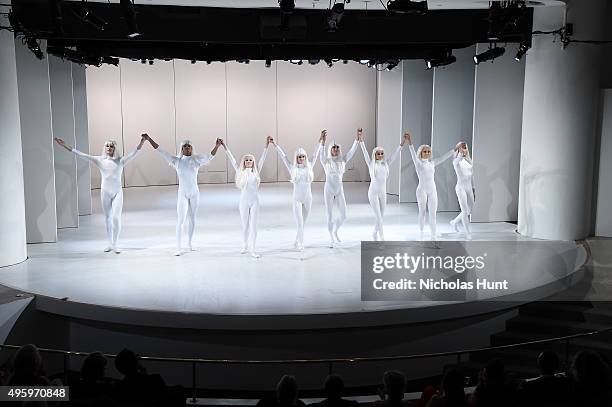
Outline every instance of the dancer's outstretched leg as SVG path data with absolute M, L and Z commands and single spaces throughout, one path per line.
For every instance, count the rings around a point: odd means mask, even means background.
M 108 245 L 104 250 L 104 252 L 110 252 L 113 248 L 113 238 L 112 227 L 113 229 L 112 220 L 112 196 L 104 191 L 101 191 L 101 204 L 103 211 L 105 223 Z
M 189 198 L 188 203 L 188 219 L 189 223 L 188 228 L 188 247 L 189 251 L 194 251 L 193 242 L 193 238 L 195 230 L 196 224 L 197 213 L 199 204 L 199 193 L 196 193 Z
M 417 187 L 416 193 L 418 208 L 418 221 L 420 233 L 420 239 L 423 240 L 423 235 L 426 215 L 427 209 L 427 195 L 423 189 Z
M 294 247 L 299 250 L 303 249 L 304 220 L 303 213 L 303 206 L 301 201 L 294 200 L 293 205 L 294 220 L 295 220 L 297 229 L 295 242 L 294 243 Z
M 327 185 L 324 188 L 324 196 L 325 206 L 327 218 L 327 226 L 330 237 L 330 247 L 334 247 L 334 226 L 333 215 L 334 197 L 333 193 L 329 189 Z
M 112 245 L 113 251 L 118 255 L 121 251 L 118 245 L 118 238 L 121 231 L 121 221 L 123 202 L 123 193 L 121 189 L 115 196 L 112 201 Z
M 346 202 L 344 193 L 341 189 L 340 195 L 336 195 L 335 202 L 337 207 L 338 213 L 337 219 L 336 219 L 334 227 L 334 236 L 337 242 L 341 242 L 341 241 L 338 235 L 338 229 L 342 226 L 346 219 Z
M 249 217 L 250 241 L 250 253 L 252 257 L 259 258 L 260 256 L 255 249 L 257 234 L 257 221 L 259 209 L 259 203 L 255 202 L 250 208 L 249 213 Z
M 186 219 L 188 211 L 188 201 L 187 197 L 180 193 L 177 200 L 177 217 L 176 234 L 177 250 L 174 255 L 179 256 L 182 254 L 182 233 L 183 225 Z

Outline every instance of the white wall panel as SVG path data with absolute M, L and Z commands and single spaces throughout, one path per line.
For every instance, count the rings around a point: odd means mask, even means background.
M 403 71 L 402 94 L 402 130 L 411 132 L 413 144 L 417 147 L 422 144 L 431 144 L 432 112 L 433 86 L 433 71 L 425 69 L 424 62 L 420 60 L 406 60 L 402 62 Z M 416 202 L 416 188 L 418 184 L 418 180 L 410 154 L 407 150 L 401 163 L 400 184 L 400 202 Z
M 93 155 L 101 155 L 105 141 L 111 139 L 118 142 L 118 152 L 122 155 L 122 123 L 121 100 L 121 73 L 119 67 L 105 64 L 100 67 L 92 67 L 86 70 L 87 105 L 88 123 L 89 153 Z M 96 167 L 91 167 L 92 188 L 100 188 L 100 174 Z
M 7 30 L 0 30 L 0 85 L 2 90 L 0 94 L 0 142 L 2 146 L 0 150 L 0 267 L 11 265 L 26 260 L 26 232 L 22 148 L 16 64 L 15 51 L 15 43 L 13 33 Z M 8 26 L 9 22 L 6 15 L 0 15 L 0 26 Z
M 472 222 L 516 221 L 518 209 L 518 193 L 520 158 L 520 137 L 522 130 L 523 98 L 523 88 L 525 68 L 525 58 L 518 63 L 514 58 L 518 48 L 516 44 L 508 44 L 504 55 L 491 63 L 481 63 L 476 68 L 473 140 L 470 146 L 474 164 L 474 186 L 477 198 L 472 214 Z M 489 44 L 477 44 L 478 54 L 488 49 Z
M 49 67 L 47 59 L 39 60 L 34 55 L 21 40 L 17 39 L 15 43 L 19 97 L 19 108 L 21 120 L 21 134 L 23 158 L 23 170 L 27 239 L 28 243 L 56 242 L 57 238 L 56 204 L 54 168 L 54 158 L 49 76 Z M 47 47 L 44 40 L 40 47 Z
M 564 49 L 549 36 L 535 36 L 532 47 L 526 57 L 519 196 L 518 231 L 523 235 L 544 239 L 574 240 L 587 237 L 591 229 L 591 220 L 593 177 L 593 163 L 597 117 L 600 92 L 599 87 L 601 53 L 596 47 L 580 46 L 570 46 Z M 574 34 L 575 38 L 602 39 L 606 1 L 600 0 L 587 2 L 575 0 L 568 3 L 567 16 L 563 7 L 534 8 L 534 30 L 554 30 L 563 24 L 565 18 L 574 24 Z
M 259 158 L 265 144 L 265 138 L 269 135 L 276 137 L 276 70 L 274 64 L 271 68 L 266 68 L 263 61 L 251 61 L 251 64 L 242 64 L 235 62 L 226 62 L 227 76 L 227 141 L 237 161 L 244 153 L 250 153 Z M 275 152 L 270 151 L 262 172 L 262 181 L 276 181 L 277 162 Z M 229 182 L 234 182 L 234 172 L 231 168 L 228 173 Z
M 211 152 L 217 137 L 226 139 L 226 64 L 216 63 L 210 65 L 201 63 L 192 64 L 188 61 L 174 60 L 175 80 L 176 137 L 178 143 L 182 140 L 187 139 L 192 141 L 195 153 Z M 197 180 L 201 183 L 225 183 L 227 179 L 227 166 L 224 152 L 222 148 L 212 162 L 200 168 Z
M 64 139 L 71 147 L 76 145 L 75 135 L 74 112 L 72 86 L 72 63 L 50 55 L 48 57 L 49 66 L 51 101 L 53 137 Z M 78 197 L 76 167 L 76 159 L 74 155 L 55 143 L 54 144 L 54 156 L 57 224 L 58 228 L 78 227 Z
M 377 73 L 378 77 L 377 101 L 376 138 L 376 145 L 384 148 L 388 158 L 394 151 L 401 140 L 402 133 L 402 65 L 400 64 L 394 70 L 390 71 L 383 70 Z M 406 150 L 399 159 L 390 166 L 390 171 L 387 184 L 387 193 L 399 196 L 400 184 L 399 180 L 401 164 L 402 160 L 410 159 Z
M 612 138 L 612 89 L 604 89 L 602 92 L 602 115 L 601 138 L 599 156 L 599 174 L 596 209 L 596 223 L 595 232 L 596 236 L 612 237 Z
M 472 46 L 462 49 L 457 49 L 452 52 L 458 60 L 450 65 L 434 69 L 433 112 L 431 145 L 433 157 L 439 156 L 451 149 L 461 140 L 471 141 L 473 129 L 474 83 L 475 68 L 473 61 L 476 46 Z M 456 176 L 450 159 L 436 168 L 435 176 L 438 198 L 438 211 L 458 211 L 459 207 L 455 190 Z
M 361 127 L 368 142 L 373 141 L 376 123 L 376 75 L 374 70 L 363 65 L 353 62 L 345 64 L 337 63 L 331 68 L 326 67 L 326 78 L 325 87 L 328 91 L 328 108 L 326 118 L 326 128 L 328 132 L 328 140 L 339 142 L 344 152 L 348 151 L 356 137 L 356 129 Z M 365 163 L 358 149 L 352 161 L 348 163 L 346 172 L 344 176 L 344 181 L 365 181 L 369 179 L 369 174 Z
M 74 64 L 72 68 L 75 129 L 75 148 L 85 152 L 89 151 L 87 111 L 86 68 L 82 66 Z M 79 215 L 90 215 L 92 212 L 91 189 L 91 172 L 89 163 L 82 160 L 77 160 L 77 182 Z
M 140 139 L 140 134 L 146 132 L 163 148 L 173 154 L 177 152 L 177 140 L 175 136 L 174 85 L 174 70 L 172 61 L 156 61 L 154 65 L 143 64 L 138 61 L 122 59 L 120 63 L 121 73 L 121 85 L 123 128 L 123 152 L 130 152 L 135 148 Z M 163 185 L 176 184 L 177 180 L 175 171 L 147 144 L 136 159 L 129 164 L 124 170 L 125 180 L 125 186 Z

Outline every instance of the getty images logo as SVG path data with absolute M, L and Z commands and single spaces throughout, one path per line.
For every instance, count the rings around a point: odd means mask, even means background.
M 372 258 L 372 270 L 376 275 L 388 270 L 405 270 L 412 274 L 416 272 L 420 269 L 452 270 L 459 274 L 471 269 L 482 270 L 485 266 L 485 260 L 487 252 L 480 256 L 461 255 L 457 256 L 453 256 L 425 255 L 425 252 L 418 255 L 410 255 L 407 253 L 395 253 L 395 255 L 387 256 L 376 256 Z

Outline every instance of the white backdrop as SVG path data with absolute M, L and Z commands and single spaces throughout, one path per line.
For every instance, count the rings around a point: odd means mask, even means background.
M 376 110 L 376 71 L 355 63 L 336 64 L 330 69 L 325 64 L 300 66 L 284 62 L 274 62 L 271 68 L 265 68 L 263 61 L 253 61 L 248 65 L 235 62 L 206 64 L 178 60 L 170 62 L 158 61 L 152 66 L 122 59 L 119 67 L 109 66 L 87 69 L 90 152 L 99 155 L 105 139 L 117 139 L 122 153 L 134 148 L 142 132 L 147 132 L 164 148 L 173 153 L 182 139 L 191 139 L 197 153 L 210 151 L 217 137 L 223 137 L 237 159 L 247 152 L 260 156 L 267 135 L 273 136 L 289 156 L 298 147 L 304 147 L 311 155 L 322 129 L 327 129 L 330 139 L 342 144 L 345 151 L 351 146 L 357 127 L 363 127 L 369 147 L 374 145 Z M 166 185 L 176 183 L 175 173 L 147 145 L 141 155 L 125 169 L 124 186 Z M 233 172 L 221 151 L 211 164 L 202 168 L 198 177 L 200 183 L 223 183 L 233 181 Z M 288 180 L 288 174 L 275 152 L 270 151 L 263 172 L 263 181 L 270 182 Z M 358 155 L 347 167 L 346 181 L 366 181 L 369 177 L 363 159 Z M 92 186 L 99 187 L 99 175 L 92 170 Z M 324 180 L 322 168 L 318 164 L 315 172 L 318 180 Z

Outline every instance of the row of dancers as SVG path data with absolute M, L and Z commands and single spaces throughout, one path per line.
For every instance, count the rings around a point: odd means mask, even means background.
M 186 251 L 182 243 L 183 229 L 187 223 L 187 250 L 192 251 L 199 199 L 197 176 L 200 167 L 209 164 L 222 146 L 235 172 L 235 185 L 240 190 L 239 209 L 242 225 L 243 253 L 249 253 L 254 257 L 260 257 L 256 251 L 257 223 L 259 208 L 259 187 L 261 180 L 260 174 L 271 145 L 275 147 L 290 176 L 290 180 L 293 185 L 292 204 L 297 230 L 294 246 L 300 252 L 304 247 L 304 228 L 310 212 L 312 203 L 311 185 L 314 179 L 313 169 L 318 157 L 325 171 L 324 197 L 331 248 L 341 242 L 338 231 L 346 219 L 346 201 L 343 188 L 343 177 L 348 163 L 360 147 L 370 175 L 368 198 L 375 217 L 372 240 L 384 240 L 383 218 L 387 201 L 386 187 L 390 166 L 397 158 L 407 141 L 419 182 L 416 191 L 418 207 L 418 221 L 422 240 L 426 219 L 428 219 L 432 241 L 437 239 L 436 224 L 437 194 L 434 176 L 436 166 L 453 156 L 453 164 L 457 177 L 456 190 L 461 212 L 450 224 L 459 233 L 459 221 L 463 224 L 466 239 L 471 239 L 470 222 L 469 218 L 474 202 L 472 175 L 472 163 L 467 144 L 462 142 L 440 157 L 432 158 L 432 148 L 428 145 L 422 145 L 415 151 L 410 133 L 406 132 L 394 152 L 388 158 L 383 147 L 375 147 L 369 155 L 365 145 L 361 127 L 350 149 L 344 154 L 340 145 L 334 142 L 327 143 L 327 130 L 322 131 L 313 155 L 309 157 L 305 149 L 298 147 L 291 160 L 272 137 L 267 137 L 264 149 L 258 161 L 253 154 L 245 154 L 237 161 L 223 140 L 218 137 L 212 150 L 207 154 L 194 154 L 193 144 L 188 140 L 183 141 L 176 156 L 164 150 L 147 133 L 141 134 L 141 139 L 135 150 L 124 156 L 119 156 L 116 151 L 117 145 L 113 140 L 106 141 L 101 155 L 97 156 L 86 154 L 68 145 L 61 139 L 55 138 L 56 142 L 79 157 L 92 163 L 99 169 L 101 177 L 101 202 L 109 245 L 104 251 L 119 253 L 118 240 L 121 229 L 121 217 L 123 202 L 123 192 L 121 182 L 123 168 L 136 157 L 146 141 L 176 171 L 178 178 L 176 241 L 177 246 L 176 255 L 181 255 Z

